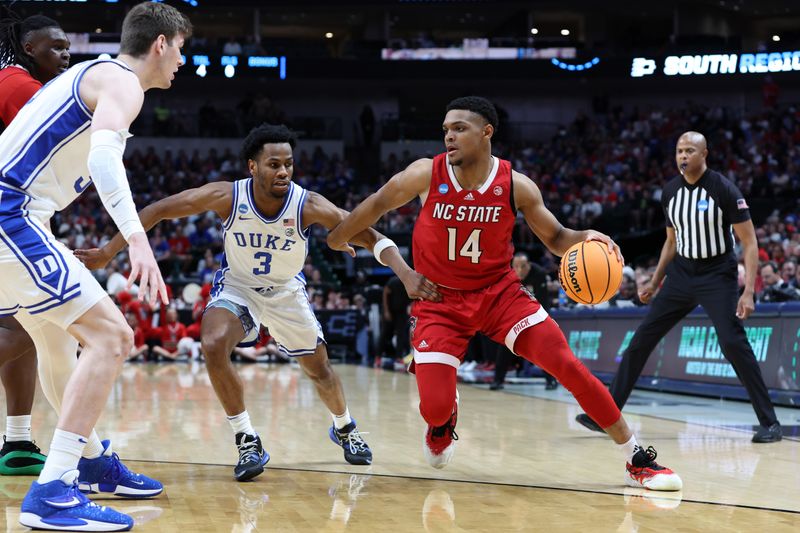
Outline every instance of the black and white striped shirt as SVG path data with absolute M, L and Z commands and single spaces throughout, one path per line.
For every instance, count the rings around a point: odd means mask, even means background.
M 750 216 L 748 205 L 741 192 L 733 183 L 720 173 L 707 169 L 701 178 L 693 185 L 684 180 L 683 176 L 677 176 L 665 185 L 662 195 L 662 206 L 664 210 L 667 226 L 675 228 L 678 255 L 690 259 L 705 259 L 733 252 L 733 234 L 731 225 L 749 220 Z

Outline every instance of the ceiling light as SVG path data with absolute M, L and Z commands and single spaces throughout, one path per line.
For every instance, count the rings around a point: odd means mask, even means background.
M 539 31 L 538 28 L 534 28 L 536 27 L 532 28 L 531 27 L 530 33 L 534 35 L 538 34 Z
M 328 40 L 329 39 L 333 38 L 334 34 L 331 32 L 327 32 L 326 34 L 325 32 L 325 36 Z
M 570 30 L 566 29 L 562 29 L 560 32 L 562 36 L 569 36 L 570 34 Z
M 772 40 L 776 42 L 780 41 L 781 39 L 779 35 L 776 34 L 772 36 Z

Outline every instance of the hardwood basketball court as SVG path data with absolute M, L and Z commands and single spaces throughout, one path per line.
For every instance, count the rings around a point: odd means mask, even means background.
M 799 531 L 800 523 L 800 442 L 791 438 L 772 445 L 753 445 L 748 433 L 735 429 L 628 414 L 642 444 L 656 446 L 660 461 L 682 475 L 685 489 L 678 493 L 657 493 L 624 487 L 624 464 L 611 440 L 583 428 L 573 421 L 580 408 L 560 393 L 545 399 L 460 385 L 459 442 L 453 462 L 441 471 L 427 466 L 422 451 L 423 422 L 417 410 L 417 393 L 413 376 L 353 366 L 335 366 L 345 386 L 350 409 L 375 454 L 372 467 L 351 467 L 326 435 L 331 419 L 302 371 L 288 366 L 249 365 L 238 367 L 246 384 L 247 403 L 253 422 L 272 457 L 266 472 L 250 483 L 235 483 L 231 470 L 237 458 L 232 433 L 201 364 L 127 364 L 98 426 L 101 438 L 113 438 L 114 446 L 128 465 L 164 482 L 165 494 L 150 501 L 113 500 L 113 505 L 137 519 L 136 531 L 172 532 L 331 531 L 744 531 Z M 17 522 L 18 505 L 32 478 L 1 477 L 0 482 L 1 512 L 8 531 L 25 531 Z M 56 418 L 40 393 L 34 411 L 34 436 L 46 449 Z M 781 410 L 779 417 L 787 425 L 786 416 L 798 417 L 795 410 Z

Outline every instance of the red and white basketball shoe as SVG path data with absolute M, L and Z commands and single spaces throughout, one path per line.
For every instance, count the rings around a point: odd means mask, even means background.
M 680 477 L 670 469 L 657 464 L 655 461 L 657 454 L 654 448 L 650 446 L 646 450 L 640 447 L 633 456 L 632 463 L 626 463 L 626 484 L 632 487 L 643 488 L 658 491 L 677 491 L 682 489 L 682 481 Z
M 459 397 L 456 392 L 456 400 L 451 418 L 444 425 L 436 427 L 429 425 L 425 434 L 423 447 L 426 458 L 430 465 L 438 469 L 444 468 L 451 460 L 455 450 L 456 441 L 458 440 L 458 436 L 455 431 L 457 421 Z

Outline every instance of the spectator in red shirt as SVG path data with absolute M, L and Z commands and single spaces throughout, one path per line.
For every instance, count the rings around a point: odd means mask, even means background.
M 193 304 L 192 313 L 193 323 L 187 327 L 187 336 L 191 337 L 196 340 L 200 340 L 201 324 L 204 311 L 210 297 L 211 283 L 206 283 L 201 287 L 200 298 Z
M 11 19 L 0 22 L 0 118 L 5 128 L 29 99 L 46 83 L 68 68 L 70 56 L 69 51 L 70 43 L 65 33 L 55 20 L 39 15 L 35 15 L 22 20 Z
M 166 322 L 159 328 L 160 334 L 161 346 L 156 346 L 152 349 L 154 353 L 172 361 L 176 360 L 180 354 L 178 343 L 185 337 L 187 337 L 186 327 L 178 321 L 178 312 L 173 308 L 169 308 L 166 313 Z
M 125 316 L 128 324 L 134 332 L 134 344 L 127 360 L 130 361 L 138 359 L 139 357 L 143 355 L 145 360 L 147 359 L 148 346 L 146 343 L 146 338 L 145 333 L 139 324 L 139 321 L 135 313 L 129 311 Z

